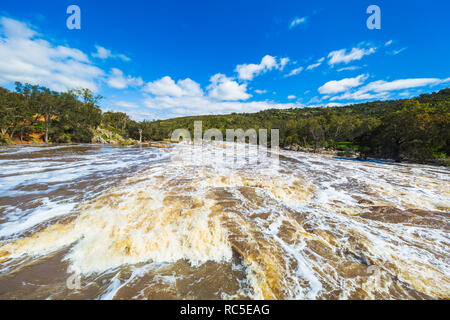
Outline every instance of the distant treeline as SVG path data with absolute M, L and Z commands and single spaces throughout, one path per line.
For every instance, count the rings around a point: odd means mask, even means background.
M 15 93 L 0 87 L 0 142 L 7 142 L 15 139 L 28 140 L 33 133 L 39 132 L 44 133 L 44 141 L 56 143 L 90 143 L 97 127 L 102 127 L 128 138 L 145 141 L 158 141 L 169 139 L 173 131 L 181 128 L 190 130 L 193 135 L 194 121 L 203 121 L 203 130 L 217 128 L 225 134 L 227 129 L 280 129 L 280 146 L 285 148 L 318 150 L 325 149 L 339 150 L 344 155 L 358 154 L 362 157 L 390 158 L 398 161 L 407 160 L 422 162 L 439 159 L 447 159 L 450 154 L 450 87 L 433 94 L 425 94 L 413 99 L 371 102 L 339 107 L 328 107 L 266 110 L 256 113 L 185 117 L 167 120 L 138 122 L 131 120 L 127 114 L 119 112 L 110 112 L 102 113 L 97 104 L 103 97 L 94 95 L 89 89 L 74 90 L 63 93 L 55 92 L 43 87 L 17 83 Z
M 211 115 L 179 118 L 152 122 L 145 125 L 143 133 L 146 139 L 160 140 L 169 138 L 174 129 L 187 128 L 193 134 L 194 121 L 203 121 L 203 130 L 214 128 L 220 129 L 225 136 L 226 129 L 269 129 L 280 129 L 280 146 L 284 148 L 313 150 L 326 149 L 338 150 L 344 156 L 350 156 L 358 154 L 363 158 L 370 157 L 393 159 L 397 161 L 408 160 L 419 162 L 427 162 L 441 158 L 444 163 L 450 154 L 450 87 L 437 93 L 425 94 L 413 99 L 371 102 L 339 107 L 298 108 L 294 109 L 273 109 L 250 114 Z

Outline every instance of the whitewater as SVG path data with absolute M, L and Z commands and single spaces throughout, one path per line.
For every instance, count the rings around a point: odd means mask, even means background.
M 179 144 L 166 148 L 87 145 L 71 145 L 40 147 L 0 147 L 0 299 L 450 299 L 450 172 L 447 168 L 415 164 L 401 164 L 379 161 L 360 161 L 324 155 L 278 150 L 262 151 L 256 146 L 226 143 L 198 146 Z M 79 279 L 80 286 L 74 289 L 67 285 L 70 277 Z

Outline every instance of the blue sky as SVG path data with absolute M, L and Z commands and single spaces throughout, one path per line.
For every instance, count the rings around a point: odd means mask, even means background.
M 413 1 L 363 1 L 182 1 L 81 1 L 22 1 L 2 0 L 0 6 L 0 85 L 12 89 L 14 81 L 29 82 L 44 85 L 55 90 L 67 90 L 74 87 L 88 87 L 105 97 L 101 104 L 104 110 L 125 111 L 137 120 L 175 117 L 187 115 L 240 112 L 253 112 L 269 108 L 282 108 L 348 104 L 374 100 L 404 98 L 435 91 L 450 86 L 450 23 L 448 17 L 450 2 L 445 0 Z M 81 30 L 69 30 L 66 26 L 66 9 L 71 3 L 81 7 Z M 365 10 L 374 3 L 381 8 L 381 30 L 369 30 L 365 24 L 369 16 Z

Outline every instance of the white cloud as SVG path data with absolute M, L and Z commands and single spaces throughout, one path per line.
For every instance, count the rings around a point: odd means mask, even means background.
M 353 92 L 347 92 L 339 96 L 333 97 L 330 99 L 331 101 L 342 100 L 367 100 L 380 99 L 384 99 L 388 97 L 389 96 L 386 92 L 375 94 L 365 92 L 361 90 L 356 91 L 352 93 Z
M 348 67 L 344 67 L 337 70 L 338 72 L 347 71 L 351 71 L 361 69 L 361 67 L 357 66 L 350 66 Z
M 189 96 L 200 96 L 204 94 L 203 91 L 198 83 L 188 78 L 183 80 L 179 80 L 177 83 L 180 88 L 182 88 L 184 95 Z
M 394 50 L 390 52 L 388 52 L 388 54 L 393 55 L 397 55 L 406 50 L 408 48 L 404 47 L 406 48 L 397 49 L 399 50 Z
M 280 72 L 281 71 L 283 71 L 285 67 L 290 61 L 290 59 L 286 57 L 285 58 L 281 58 L 279 65 Z
M 125 101 L 117 101 L 112 103 L 114 104 L 112 105 L 124 108 L 139 108 L 139 104 L 138 106 L 137 104 Z
M 144 90 L 158 96 L 171 96 L 175 97 L 190 96 L 201 96 L 204 94 L 199 84 L 192 80 L 188 78 L 183 80 L 178 80 L 176 84 L 172 77 L 166 76 L 159 80 L 152 82 L 148 83 Z
M 240 84 L 233 80 L 234 79 L 229 78 L 224 75 L 219 73 L 210 78 L 211 84 L 207 89 L 209 90 L 209 96 L 215 99 L 220 100 L 236 101 L 237 100 L 247 100 L 252 96 L 246 92 L 247 90 L 247 84 Z
M 353 78 L 347 78 L 337 81 L 336 80 L 330 81 L 325 84 L 321 87 L 320 87 L 318 91 L 322 94 L 334 94 L 347 91 L 349 89 L 362 85 L 364 82 L 368 77 L 368 75 L 366 75 L 362 74 L 357 77 Z
M 312 70 L 320 66 L 325 59 L 326 58 L 322 58 L 318 60 L 317 63 L 309 65 L 306 69 L 307 70 Z
M 297 17 L 295 18 L 294 18 L 291 22 L 289 26 L 290 29 L 292 29 L 299 25 L 304 24 L 307 22 L 307 17 L 300 17 L 302 18 Z
M 450 79 L 426 78 L 417 78 L 415 79 L 402 79 L 388 82 L 381 80 L 372 82 L 362 88 L 361 87 L 361 91 L 366 92 L 372 91 L 375 92 L 379 92 L 394 91 L 413 88 L 428 86 L 432 86 L 436 85 L 450 81 Z
M 104 48 L 100 46 L 96 46 L 97 52 L 92 54 L 93 57 L 96 57 L 102 59 L 106 59 L 110 57 L 112 57 L 112 55 L 111 51 Z
M 93 57 L 105 60 L 105 59 L 112 58 L 117 58 L 127 62 L 131 60 L 131 59 L 126 56 L 122 54 L 114 54 L 109 50 L 101 46 L 96 45 L 97 52 L 93 53 L 92 52 L 92 57 Z
M 142 79 L 140 78 L 136 78 L 129 76 L 125 76 L 122 71 L 116 68 L 112 68 L 110 73 L 107 79 L 107 83 L 111 88 L 118 89 L 125 89 L 129 87 L 135 87 L 142 86 L 144 83 Z
M 10 18 L 2 17 L 0 19 L 0 23 L 2 27 L 2 34 L 8 38 L 19 39 L 29 39 L 34 37 L 38 35 L 38 33 L 25 23 Z
M 293 100 L 297 98 L 297 96 L 293 95 L 289 95 L 288 98 L 289 100 Z
M 309 105 L 313 104 L 317 104 L 321 102 L 323 99 L 319 97 L 315 96 L 314 97 L 310 99 L 307 103 Z
M 285 75 L 285 77 L 289 77 L 297 75 L 301 73 L 304 69 L 303 67 L 298 67 L 300 68 L 293 69 L 289 74 Z
M 415 79 L 404 79 L 396 80 L 389 82 L 383 81 L 381 80 L 372 82 L 360 88 L 354 92 L 349 91 L 339 96 L 334 97 L 330 99 L 331 101 L 340 100 L 361 100 L 384 99 L 390 98 L 390 92 L 427 86 L 433 86 L 448 82 L 450 82 L 450 78 L 445 79 L 431 78 L 419 78 Z
M 10 18 L 0 17 L 0 84 L 6 84 L 18 81 L 26 83 L 37 84 L 45 86 L 53 90 L 60 91 L 64 91 L 75 88 L 88 88 L 95 92 L 99 90 L 97 80 L 104 76 L 104 72 L 90 62 L 88 56 L 79 50 L 65 46 L 60 46 L 54 45 L 44 39 L 35 31 L 31 27 L 24 23 Z
M 390 40 L 386 42 L 385 45 L 386 46 L 390 46 L 393 42 L 393 40 Z
M 347 64 L 351 62 L 351 61 L 360 60 L 366 55 L 368 55 L 372 54 L 376 52 L 376 48 L 363 49 L 365 48 L 353 48 L 348 54 L 346 49 L 337 50 L 332 52 L 328 55 L 329 61 L 328 63 L 332 66 L 336 64 L 343 63 Z
M 348 105 L 348 104 L 339 103 L 331 102 L 332 103 L 323 104 L 315 106 L 308 106 L 311 107 L 340 107 Z
M 131 109 L 126 112 L 130 117 L 132 119 L 136 121 L 151 120 L 155 120 L 161 118 L 154 113 L 150 112 L 147 110 L 141 110 Z M 117 111 L 115 110 L 109 110 L 112 111 Z
M 275 57 L 268 55 L 266 55 L 262 60 L 260 64 L 246 64 L 238 65 L 235 70 L 238 74 L 238 78 L 241 80 L 253 80 L 255 76 L 257 76 L 263 73 L 276 69 L 283 70 L 285 66 L 289 63 L 290 59 L 288 58 L 281 58 L 279 63 Z
M 259 94 L 263 94 L 267 93 L 267 90 L 261 90 L 257 89 L 253 91 L 255 91 L 255 93 Z
M 143 102 L 145 106 L 151 109 L 153 113 L 158 113 L 164 110 L 164 117 L 167 118 L 193 115 L 216 114 L 229 114 L 234 112 L 239 113 L 252 113 L 267 109 L 285 109 L 302 107 L 303 105 L 296 103 L 279 104 L 272 101 L 259 101 L 251 102 L 229 101 L 218 101 L 207 96 L 197 97 L 179 97 L 158 96 L 154 97 L 147 97 Z
M 199 84 L 189 79 L 181 80 L 176 82 L 169 77 L 165 77 L 147 85 L 145 91 L 151 93 L 151 96 L 147 96 L 143 101 L 144 106 L 151 109 L 152 114 L 157 114 L 164 118 L 178 117 L 191 115 L 214 114 L 227 114 L 235 112 L 256 112 L 267 109 L 274 108 L 280 109 L 300 107 L 303 105 L 296 103 L 278 104 L 272 101 L 264 101 L 244 102 L 238 100 L 247 100 L 252 96 L 246 92 L 247 88 L 247 84 L 240 84 L 232 78 L 229 78 L 222 74 L 216 74 L 210 78 L 211 83 L 207 88 L 207 94 L 204 93 Z M 265 90 L 255 90 L 255 92 L 260 94 L 268 92 Z
M 145 98 L 143 102 L 145 106 L 161 114 L 168 118 L 189 115 L 212 114 L 238 112 L 252 112 L 261 110 L 265 108 L 264 102 L 240 102 L 237 100 L 247 100 L 252 96 L 247 93 L 247 84 L 240 84 L 231 78 L 229 78 L 222 74 L 216 74 L 210 78 L 211 83 L 207 88 L 207 94 L 206 96 L 200 85 L 191 79 L 179 80 L 176 82 L 168 76 L 156 81 L 147 84 L 145 91 L 153 95 Z

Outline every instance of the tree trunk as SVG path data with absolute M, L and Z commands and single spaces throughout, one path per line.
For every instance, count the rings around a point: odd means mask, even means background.
M 49 124 L 49 120 L 47 116 L 45 118 L 45 144 L 48 144 L 48 140 Z
M 396 163 L 401 163 L 402 160 L 400 155 L 401 147 L 401 143 L 399 138 L 394 144 L 394 159 Z
M 11 130 L 10 140 L 13 140 L 14 136 L 17 126 L 17 125 L 13 127 L 12 132 Z
M 139 129 L 139 134 L 140 138 L 139 139 L 139 143 L 142 144 L 142 136 L 143 130 L 141 129 Z

